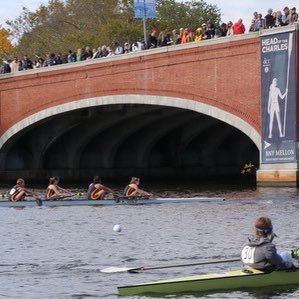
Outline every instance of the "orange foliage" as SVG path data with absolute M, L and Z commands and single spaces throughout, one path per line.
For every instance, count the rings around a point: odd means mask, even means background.
M 13 50 L 13 46 L 10 40 L 9 39 L 9 35 L 7 31 L 3 28 L 0 28 L 0 56 L 6 55 L 11 53 Z

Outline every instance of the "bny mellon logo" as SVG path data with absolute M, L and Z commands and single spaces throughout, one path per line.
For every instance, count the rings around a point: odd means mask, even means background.
M 271 146 L 271 144 L 265 141 L 264 142 L 264 150 Z

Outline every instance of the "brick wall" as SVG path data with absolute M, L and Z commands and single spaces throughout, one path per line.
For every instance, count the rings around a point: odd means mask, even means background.
M 238 116 L 254 128 L 257 132 L 261 132 L 260 65 L 259 38 L 253 35 L 245 35 L 241 37 L 226 38 L 203 42 L 157 49 L 138 53 L 132 53 L 121 56 L 71 64 L 29 71 L 21 72 L 16 75 L 4 75 L 0 81 L 0 135 L 22 119 L 47 108 L 74 101 L 96 97 L 110 95 L 140 94 L 173 97 L 202 102 Z

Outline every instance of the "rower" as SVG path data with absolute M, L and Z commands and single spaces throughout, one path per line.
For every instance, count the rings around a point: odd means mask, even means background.
M 139 188 L 140 180 L 140 178 L 134 177 L 132 177 L 129 185 L 126 186 L 124 190 L 124 195 L 128 197 L 141 196 L 151 196 L 152 194 L 145 191 Z
M 25 188 L 25 183 L 24 179 L 20 178 L 16 181 L 16 185 L 10 190 L 9 195 L 9 200 L 12 201 L 24 201 L 26 196 L 26 195 L 30 195 L 35 196 L 35 194 L 31 191 Z
M 66 196 L 71 196 L 75 195 L 73 193 L 58 186 L 59 180 L 59 178 L 57 177 L 51 177 L 49 180 L 49 184 L 47 188 L 46 198 L 49 199 L 53 199 Z
M 101 180 L 99 176 L 95 176 L 93 179 L 93 182 L 89 185 L 88 189 L 87 194 L 89 200 L 100 200 L 104 199 L 105 195 L 109 193 L 113 193 L 113 190 L 101 184 Z
M 255 225 L 255 235 L 248 238 L 248 240 L 243 249 L 241 255 L 241 259 L 244 265 L 252 268 L 260 270 L 264 270 L 285 269 L 294 267 L 293 264 L 291 255 L 287 252 L 282 252 L 281 254 L 277 254 L 276 247 L 272 242 L 275 236 L 276 236 L 273 231 L 273 226 L 270 218 L 266 217 L 261 217 L 256 220 Z

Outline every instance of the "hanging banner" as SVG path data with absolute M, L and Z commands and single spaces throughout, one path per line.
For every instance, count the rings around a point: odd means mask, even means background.
M 134 6 L 135 18 L 156 18 L 156 0 L 134 0 Z
M 261 37 L 261 72 L 262 94 L 262 163 L 289 163 L 296 162 L 296 146 L 297 134 L 296 113 L 297 109 L 296 100 L 296 85 L 295 54 L 296 50 L 295 39 L 295 32 L 288 32 Z

